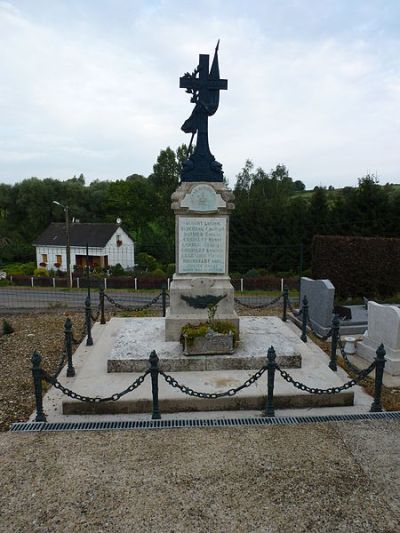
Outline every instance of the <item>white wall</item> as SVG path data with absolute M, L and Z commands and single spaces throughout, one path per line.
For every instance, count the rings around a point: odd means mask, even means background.
M 119 228 L 112 237 L 107 244 L 105 248 L 105 254 L 103 255 L 108 255 L 108 261 L 109 265 L 116 265 L 118 262 L 124 268 L 133 268 L 135 264 L 134 249 L 134 244 L 132 240 L 125 231 L 121 228 Z M 120 240 L 122 241 L 122 245 L 118 247 L 117 244 L 117 235 L 120 235 Z
M 108 256 L 108 265 L 113 266 L 120 263 L 123 268 L 133 268 L 135 264 L 134 255 L 134 244 L 130 237 L 120 227 L 104 248 L 94 247 L 89 247 L 89 256 Z M 36 246 L 36 257 L 37 267 L 42 261 L 42 254 L 47 254 L 48 257 L 47 270 L 55 269 L 54 265 L 57 255 L 62 255 L 61 271 L 67 271 L 66 246 L 61 246 L 57 247 L 53 246 Z M 71 265 L 72 269 L 76 262 L 76 255 L 86 255 L 86 247 L 79 247 L 71 246 Z M 122 245 L 117 247 L 117 235 L 121 236 Z

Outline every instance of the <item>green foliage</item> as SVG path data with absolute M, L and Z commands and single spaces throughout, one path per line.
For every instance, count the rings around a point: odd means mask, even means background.
M 35 263 L 33 262 L 29 262 L 27 263 L 10 263 L 3 266 L 2 269 L 10 275 L 33 275 L 35 267 Z
M 113 266 L 110 268 L 111 274 L 112 276 L 116 276 L 116 277 L 125 275 L 125 271 L 123 267 L 122 267 L 120 263 L 117 263 L 117 264 Z
M 256 278 L 260 276 L 259 272 L 257 269 L 253 268 L 253 269 L 248 270 L 244 275 L 243 277 L 246 278 Z
M 167 266 L 166 272 L 166 276 L 169 278 L 172 278 L 174 273 L 176 272 L 176 264 L 174 263 L 169 263 Z
M 6 319 L 3 319 L 2 324 L 2 334 L 4 335 L 8 335 L 13 333 L 14 332 L 14 328 L 12 326 Z
M 50 272 L 45 268 L 43 268 L 39 267 L 34 270 L 33 275 L 36 277 L 48 277 L 50 276 Z
M 165 278 L 166 277 L 166 273 L 160 268 L 157 268 L 151 272 L 152 276 L 161 278 Z
M 9 280 L 7 279 L 0 279 L 0 287 L 3 286 L 9 286 L 14 284 Z
M 156 259 L 152 256 L 144 252 L 140 252 L 142 253 L 137 254 L 136 258 L 138 265 L 139 269 L 144 271 L 151 272 L 157 269 L 158 268 L 158 264 Z

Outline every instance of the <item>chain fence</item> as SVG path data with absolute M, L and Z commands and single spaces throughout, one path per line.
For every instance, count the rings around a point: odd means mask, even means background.
M 283 294 L 281 294 L 269 301 L 266 301 L 257 305 L 258 304 L 254 305 L 252 303 L 248 303 L 243 300 L 239 299 L 238 297 L 234 297 L 234 302 L 240 306 L 241 307 L 248 309 L 266 309 L 273 306 L 277 303 L 283 298 Z
M 235 388 L 232 388 L 224 392 L 220 393 L 208 393 L 196 391 L 187 386 L 181 384 L 173 377 L 169 375 L 162 371 L 159 371 L 159 373 L 165 380 L 168 384 L 174 388 L 177 388 L 183 393 L 190 396 L 205 399 L 215 399 L 224 397 L 229 396 L 234 396 L 240 391 L 250 386 L 256 382 L 264 373 L 267 369 L 266 365 L 262 367 L 241 385 Z
M 316 388 L 310 387 L 302 383 L 297 381 L 292 378 L 289 373 L 282 369 L 276 363 L 276 368 L 285 381 L 292 384 L 296 388 L 302 391 L 307 392 L 313 394 L 337 394 L 354 386 L 364 379 L 369 374 L 375 369 L 376 365 L 375 360 L 369 367 L 361 371 L 358 371 L 356 377 L 350 380 L 339 387 L 333 387 L 325 389 Z
M 128 393 L 133 391 L 139 387 L 144 381 L 146 377 L 150 372 L 150 370 L 148 370 L 138 377 L 134 382 L 121 392 L 114 394 L 108 397 L 91 397 L 79 394 L 64 386 L 59 382 L 55 376 L 52 376 L 42 369 L 42 377 L 47 383 L 52 384 L 55 388 L 59 390 L 64 394 L 71 398 L 84 402 L 91 403 L 102 403 L 112 401 L 116 401 Z
M 376 352 L 376 359 L 366 368 L 356 372 L 354 377 L 340 386 L 326 388 L 312 387 L 294 379 L 288 372 L 280 368 L 276 360 L 276 353 L 272 346 L 268 349 L 267 364 L 263 366 L 240 385 L 222 392 L 205 392 L 197 391 L 186 385 L 182 384 L 175 378 L 159 368 L 159 358 L 154 350 L 149 357 L 149 368 L 122 391 L 106 397 L 93 397 L 80 394 L 63 385 L 57 378 L 58 374 L 52 376 L 41 367 L 41 356 L 35 351 L 32 357 L 32 373 L 33 377 L 36 403 L 36 421 L 46 421 L 46 417 L 43 411 L 42 394 L 42 379 L 72 399 L 90 403 L 100 403 L 116 401 L 126 394 L 135 390 L 143 383 L 147 375 L 151 373 L 152 395 L 152 419 L 161 418 L 158 399 L 158 379 L 161 374 L 168 385 L 179 390 L 186 395 L 202 399 L 218 399 L 224 397 L 233 397 L 242 390 L 251 386 L 267 372 L 267 392 L 266 397 L 265 416 L 275 416 L 273 404 L 274 400 L 274 390 L 275 376 L 276 370 L 283 379 L 299 390 L 307 393 L 321 395 L 331 395 L 338 394 L 353 387 L 359 383 L 375 370 L 375 389 L 374 400 L 371 406 L 371 411 L 382 411 L 381 395 L 385 362 L 385 351 L 382 344 Z
M 153 306 L 160 301 L 163 293 L 161 292 L 156 296 L 149 301 L 149 302 L 142 305 L 133 307 L 119 302 L 104 291 L 104 298 L 114 307 L 120 310 L 130 312 L 137 312 L 149 309 Z

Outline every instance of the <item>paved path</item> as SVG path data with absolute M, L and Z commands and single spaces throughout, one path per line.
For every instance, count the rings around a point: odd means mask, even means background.
M 47 532 L 243 532 L 398 532 L 400 528 L 400 421 L 364 421 L 362 422 L 245 428 L 116 431 L 87 433 L 17 434 L 0 434 L 0 477 L 2 484 L 0 495 L 0 532 Z
M 83 308 L 87 294 L 86 290 L 73 290 L 45 288 L 28 288 L 0 287 L 0 309 L 16 310 L 17 309 L 47 309 L 57 306 L 61 307 L 78 308 Z M 157 291 L 149 294 L 149 292 L 127 292 L 121 290 L 115 291 L 110 289 L 105 292 L 111 296 L 119 303 L 126 306 L 140 306 L 148 303 L 157 295 Z M 267 305 L 274 298 L 266 296 L 257 296 L 241 295 L 238 292 L 238 297 L 243 304 L 254 305 Z M 92 290 L 92 304 L 98 305 L 98 298 L 99 292 L 96 288 Z M 155 305 L 155 307 L 161 307 L 161 298 Z M 106 299 L 105 303 L 106 307 L 110 306 Z

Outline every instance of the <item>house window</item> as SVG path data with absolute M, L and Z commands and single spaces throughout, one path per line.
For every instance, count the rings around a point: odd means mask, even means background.
M 48 261 L 48 255 L 46 254 L 42 254 L 42 263 L 47 263 Z
M 62 255 L 56 255 L 56 263 L 58 263 L 61 267 L 62 263 Z
M 117 234 L 116 237 L 116 243 L 118 247 L 122 245 L 121 235 L 119 234 Z

